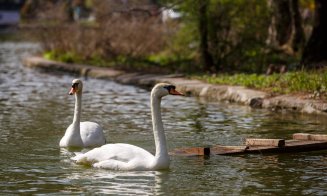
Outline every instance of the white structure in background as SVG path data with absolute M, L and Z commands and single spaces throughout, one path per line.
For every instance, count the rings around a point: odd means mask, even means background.
M 20 15 L 19 11 L 12 11 L 0 10 L 0 26 L 13 26 L 18 24 L 20 20 Z
M 0 25 L 1 27 L 8 26 L 14 26 L 19 24 L 20 18 L 20 9 L 22 5 L 25 2 L 22 0 L 4 0 L 0 1 Z
M 160 9 L 163 11 L 161 11 L 162 17 L 162 21 L 165 23 L 170 20 L 175 20 L 181 18 L 182 14 L 178 12 L 177 12 L 173 9 L 170 8 L 168 9 L 164 7 Z

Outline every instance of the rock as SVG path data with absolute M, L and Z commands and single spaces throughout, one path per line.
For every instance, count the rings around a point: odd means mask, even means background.
M 263 98 L 254 98 L 250 100 L 250 104 L 249 105 L 253 108 L 262 108 L 263 100 Z

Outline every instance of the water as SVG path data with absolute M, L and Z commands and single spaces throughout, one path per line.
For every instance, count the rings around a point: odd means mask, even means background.
M 20 60 L 37 50 L 37 46 L 29 43 L 0 43 L 0 193 L 4 195 L 20 193 L 46 195 L 52 194 L 57 195 L 103 194 L 120 195 L 260 195 L 327 195 L 327 151 L 304 153 L 273 155 L 213 156 L 209 158 L 172 156 L 170 170 L 159 172 L 126 172 L 97 169 L 76 165 L 69 159 L 74 154 L 59 148 L 59 141 L 73 118 L 74 97 L 67 95 L 74 76 L 62 74 L 49 74 L 23 67 Z M 163 120 L 165 126 L 169 149 L 190 146 L 205 146 L 215 144 L 240 145 L 247 137 L 270 138 L 290 138 L 293 133 L 301 132 L 308 133 L 326 133 L 327 121 L 322 117 L 281 112 L 275 113 L 260 109 L 253 109 L 235 104 L 217 103 L 209 103 L 193 97 L 165 97 L 162 103 Z M 88 120 L 100 123 L 105 129 L 106 138 L 111 142 L 120 142 L 138 145 L 154 153 L 154 143 L 151 128 L 149 97 L 149 91 L 137 87 L 122 85 L 106 80 L 88 79 L 84 85 L 82 121 Z

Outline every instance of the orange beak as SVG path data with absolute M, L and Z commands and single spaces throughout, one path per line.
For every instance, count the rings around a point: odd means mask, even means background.
M 74 87 L 72 87 L 69 92 L 69 95 L 74 95 L 72 94 L 76 93 L 76 91 Z
M 185 95 L 179 92 L 174 89 L 170 89 L 169 94 L 174 95 L 178 95 L 183 96 Z

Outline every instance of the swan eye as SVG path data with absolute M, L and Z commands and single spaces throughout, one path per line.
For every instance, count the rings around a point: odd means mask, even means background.
M 173 85 L 168 85 L 163 87 L 168 90 L 169 93 L 173 88 L 174 91 L 176 87 Z
M 78 87 L 78 83 L 73 83 L 72 85 L 72 89 L 73 87 L 74 89 Z

